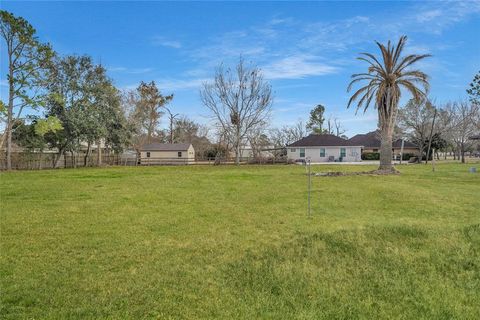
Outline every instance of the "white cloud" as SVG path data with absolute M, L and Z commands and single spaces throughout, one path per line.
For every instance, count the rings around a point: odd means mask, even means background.
M 170 40 L 160 36 L 154 36 L 151 42 L 153 46 L 160 46 L 177 49 L 181 48 L 182 46 L 181 42 L 174 40 Z
M 118 67 L 107 67 L 107 70 L 111 72 L 118 72 L 130 74 L 142 74 L 151 72 L 154 69 L 150 68 L 136 68 Z
M 338 72 L 338 68 L 315 60 L 315 57 L 307 55 L 298 55 L 284 58 L 267 65 L 263 68 L 264 74 L 267 79 L 299 79 L 311 76 L 319 76 Z
M 439 9 L 434 9 L 436 10 L 428 10 L 420 13 L 416 15 L 416 18 L 418 22 L 422 23 L 430 21 L 440 16 L 442 16 L 443 12 Z
M 316 104 L 312 103 L 308 103 L 298 102 L 296 103 L 294 103 L 289 106 L 283 107 L 278 108 L 274 107 L 273 110 L 274 113 L 281 113 L 288 112 L 297 111 L 301 110 L 302 112 L 303 113 L 305 109 L 310 109 Z M 282 102 L 277 99 L 276 98 L 274 102 L 277 103 Z
M 204 82 L 210 80 L 205 78 L 185 79 L 161 78 L 163 79 L 156 79 L 155 82 L 157 86 L 163 93 L 168 94 L 183 90 L 199 90 Z M 135 89 L 138 87 L 138 83 L 134 84 L 126 85 L 121 87 L 122 89 L 127 90 Z
M 190 89 L 196 89 L 200 90 L 201 87 L 204 82 L 209 80 L 210 79 L 201 78 L 197 78 L 195 79 L 187 79 L 189 80 L 181 79 L 160 79 L 156 81 L 158 87 L 163 91 L 176 91 Z
M 443 2 L 429 2 L 423 3 L 413 8 L 416 13 L 411 17 L 405 17 L 403 25 L 406 26 L 416 27 L 424 32 L 427 32 L 435 34 L 440 34 L 449 27 L 454 24 L 470 18 L 471 16 L 480 14 L 480 1 L 447 1 Z

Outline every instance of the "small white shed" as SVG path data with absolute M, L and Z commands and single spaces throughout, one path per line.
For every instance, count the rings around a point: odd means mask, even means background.
M 192 144 L 172 144 L 153 143 L 144 145 L 140 149 L 140 164 L 144 165 L 167 164 L 191 164 L 195 162 L 195 152 Z

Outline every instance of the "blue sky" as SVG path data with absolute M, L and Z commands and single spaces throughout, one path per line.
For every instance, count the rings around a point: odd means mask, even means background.
M 199 2 L 14 2 L 2 1 L 1 7 L 27 19 L 37 30 L 41 40 L 50 42 L 59 54 L 88 54 L 108 68 L 108 73 L 119 88 L 135 88 L 141 80 L 148 81 L 155 80 L 165 94 L 175 93 L 171 108 L 202 123 L 208 123 L 207 111 L 200 102 L 199 91 L 202 82 L 212 78 L 216 66 L 222 62 L 232 66 L 241 55 L 261 68 L 271 83 L 275 94 L 271 125 L 275 127 L 307 119 L 310 109 L 320 103 L 326 106 L 326 114 L 341 120 L 348 136 L 375 129 L 377 124 L 375 110 L 355 115 L 355 110 L 346 110 L 348 95 L 346 88 L 352 73 L 364 71 L 365 65 L 355 59 L 360 51 L 376 52 L 374 41 L 397 40 L 403 33 L 409 37 L 406 52 L 429 53 L 434 56 L 417 65 L 431 76 L 431 96 L 438 103 L 465 98 L 465 90 L 480 66 L 480 2 Z M 1 58 L 1 96 L 6 101 L 6 60 Z

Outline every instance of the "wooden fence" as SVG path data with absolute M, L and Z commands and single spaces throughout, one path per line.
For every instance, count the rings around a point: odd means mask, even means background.
M 93 167 L 97 166 L 97 154 L 91 154 L 86 157 L 81 153 L 60 155 L 56 153 L 37 153 L 17 152 L 11 154 L 12 170 L 35 170 L 59 168 L 70 168 Z M 218 159 L 205 157 L 195 159 L 179 158 L 138 158 L 132 154 L 112 154 L 108 155 L 102 155 L 102 165 L 117 166 L 138 166 L 171 165 L 195 165 L 234 164 L 234 158 L 222 158 Z M 268 158 L 240 158 L 241 164 L 276 164 L 287 163 L 286 159 Z M 5 154 L 0 154 L 0 170 L 6 170 Z
M 12 153 L 11 157 L 12 169 L 17 170 L 33 170 L 61 168 L 93 167 L 97 165 L 97 157 L 95 153 L 85 157 L 85 154 L 70 154 L 60 155 L 56 153 L 25 153 Z M 114 154 L 110 155 L 102 155 L 102 165 L 126 165 L 130 166 L 138 164 L 135 156 Z M 4 153 L 0 157 L 0 170 L 6 170 L 6 159 Z

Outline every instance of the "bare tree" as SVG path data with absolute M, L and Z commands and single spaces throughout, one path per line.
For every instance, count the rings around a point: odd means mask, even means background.
M 421 161 L 432 129 L 432 122 L 435 110 L 431 102 L 426 99 L 421 99 L 417 101 L 415 99 L 411 99 L 403 108 L 399 109 L 398 120 L 398 125 L 405 134 L 408 139 L 418 147 L 419 151 L 419 161 Z M 438 133 L 435 130 L 433 134 Z
M 447 156 L 447 149 L 451 147 L 451 148 L 455 149 L 455 145 L 453 141 L 453 136 L 452 131 L 454 123 L 453 111 L 449 102 L 448 104 L 441 106 L 438 111 L 435 123 L 435 127 L 434 132 L 438 135 L 445 141 L 445 145 L 443 149 L 445 160 Z
M 476 104 L 464 101 L 452 104 L 453 119 L 453 128 L 452 130 L 453 140 L 457 147 L 459 151 L 462 163 L 465 163 L 465 154 L 466 150 L 472 146 L 473 142 L 470 138 L 478 132 L 477 124 L 477 120 L 480 116 L 480 107 Z
M 200 93 L 203 104 L 212 112 L 212 116 L 218 123 L 227 136 L 231 138 L 235 152 L 235 164 L 240 164 L 240 148 L 243 141 L 251 130 L 267 122 L 269 117 L 273 98 L 271 86 L 264 80 L 263 75 L 260 69 L 254 66 L 245 64 L 243 58 L 241 58 L 235 69 L 224 68 L 223 64 L 218 67 L 213 81 L 204 83 Z
M 169 137 L 170 135 L 169 142 L 171 144 L 173 144 L 174 138 L 173 139 L 174 126 L 174 122 L 176 117 L 180 115 L 178 114 L 173 114 L 169 108 L 165 107 L 166 112 L 167 111 L 169 119 Z
M 275 148 L 280 150 L 275 152 L 276 156 L 280 156 L 287 155 L 284 148 L 288 145 L 296 141 L 301 139 L 306 136 L 306 127 L 304 123 L 300 120 L 292 126 L 285 125 L 279 128 L 274 128 L 269 131 L 269 139 L 271 143 Z
M 269 139 L 265 132 L 266 132 L 266 128 L 263 126 L 259 126 L 251 131 L 248 135 L 247 138 L 249 144 L 252 150 L 252 154 L 254 158 L 254 159 L 259 160 L 262 156 L 262 150 L 269 147 L 270 143 Z
M 338 136 L 338 137 L 342 137 L 346 131 L 343 127 L 341 123 L 338 119 L 339 118 L 334 117 L 332 121 L 332 117 L 329 117 L 327 121 L 327 126 L 325 130 L 324 131 L 325 133 Z

